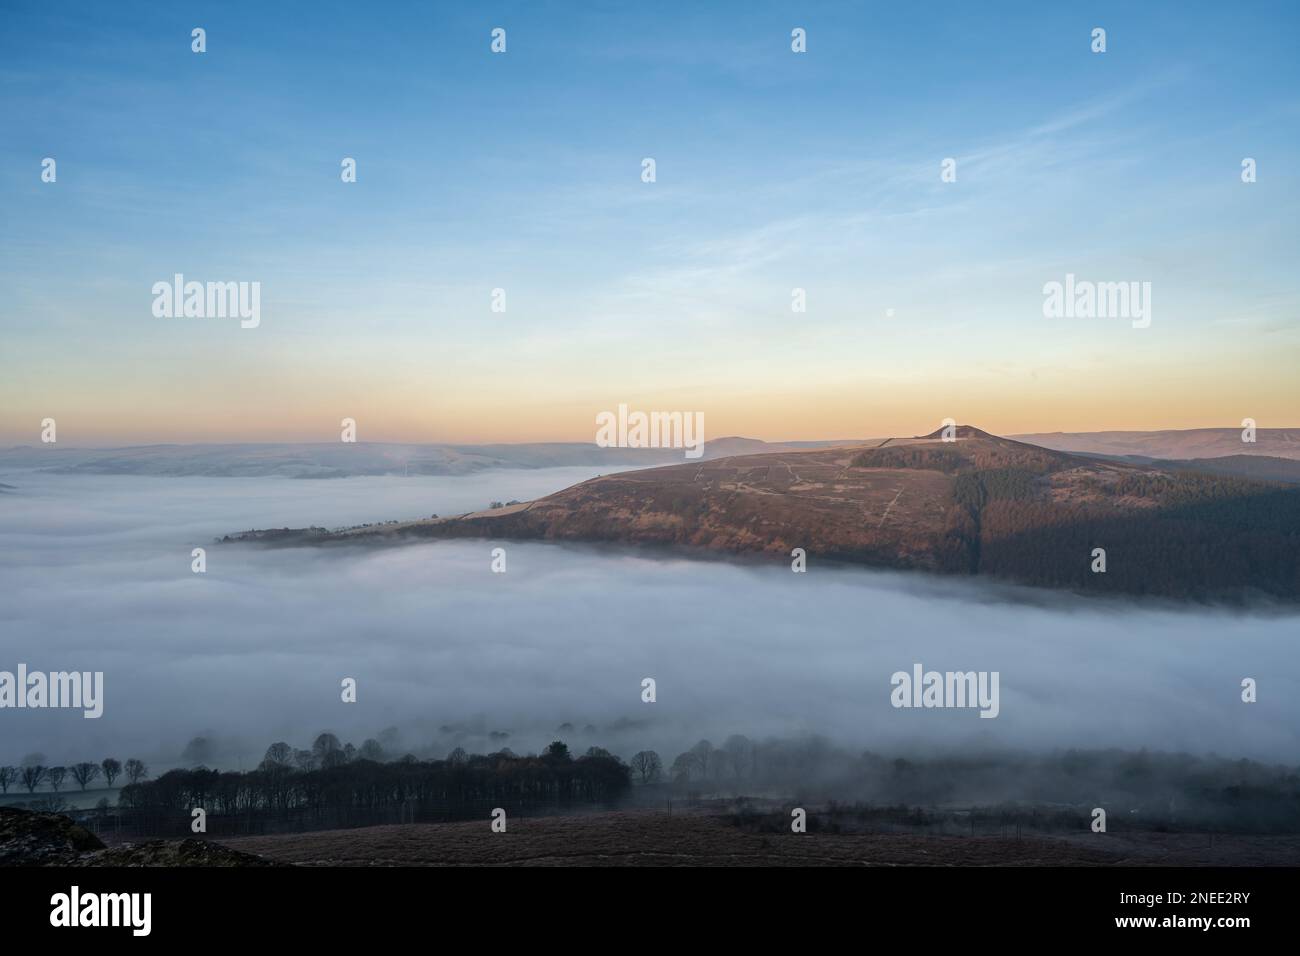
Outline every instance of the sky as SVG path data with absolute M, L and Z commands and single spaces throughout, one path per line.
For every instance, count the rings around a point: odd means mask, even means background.
M 39 443 L 42 418 L 55 418 L 61 444 L 334 440 L 348 416 L 364 441 L 592 441 L 601 410 L 703 411 L 707 438 L 733 434 L 775 440 L 928 433 L 949 417 L 1000 433 L 1168 428 L 1300 426 L 1300 301 L 1299 8 L 1293 3 L 1097 3 L 1075 11 L 1048 4 L 666 3 L 35 3 L 0 0 L 0 444 Z M 152 286 L 180 272 L 187 280 L 260 282 L 261 322 L 154 316 Z M 1044 284 L 1070 275 L 1095 282 L 1151 282 L 1151 320 L 1044 317 Z M 207 52 L 191 52 L 192 28 L 206 29 Z M 806 29 L 807 53 L 791 52 L 793 28 Z M 357 182 L 340 180 L 344 157 L 356 159 Z M 56 159 L 57 181 L 41 182 L 43 158 Z M 1241 182 L 1244 157 L 1256 160 L 1257 182 Z M 1091 52 L 1093 28 L 1106 29 L 1106 52 Z M 495 27 L 506 30 L 506 52 L 489 49 Z M 807 312 L 791 311 L 794 288 L 806 290 Z M 643 158 L 655 159 L 655 182 L 642 182 Z M 941 181 L 944 159 L 955 159 L 956 181 Z M 492 311 L 493 289 L 505 289 L 505 312 Z

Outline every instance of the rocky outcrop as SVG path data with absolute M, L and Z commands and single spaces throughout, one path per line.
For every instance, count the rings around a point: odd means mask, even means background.
M 202 866 L 213 867 L 282 865 L 252 854 L 234 850 L 219 844 L 197 839 L 187 839 L 176 841 L 158 840 L 109 848 L 94 834 L 62 815 L 0 806 L 0 866 Z
M 104 844 L 93 834 L 63 815 L 0 807 L 0 866 L 26 865 L 31 866 L 56 865 L 77 863 L 83 855 L 105 849 Z

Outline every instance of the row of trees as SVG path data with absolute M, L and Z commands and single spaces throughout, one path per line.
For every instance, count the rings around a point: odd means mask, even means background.
M 442 760 L 421 760 L 410 754 L 386 763 L 358 755 L 347 761 L 338 756 L 345 749 L 330 747 L 332 735 L 322 734 L 312 746 L 318 757 L 308 769 L 298 765 L 299 752 L 283 743 L 273 744 L 253 771 L 221 771 L 200 767 L 168 771 L 157 778 L 124 786 L 117 805 L 128 821 L 138 831 L 163 834 L 188 827 L 191 810 L 203 807 L 210 832 L 255 832 L 283 826 L 336 827 L 419 818 L 454 819 L 480 815 L 485 808 L 502 807 L 514 812 L 574 805 L 612 804 L 629 788 L 631 771 L 625 762 L 598 747 L 575 759 L 563 742 L 555 741 L 540 755 L 519 756 L 506 749 L 489 755 L 471 755 L 458 747 Z
M 635 782 L 642 784 L 654 784 L 667 779 L 677 784 L 753 781 L 759 774 L 760 766 L 783 766 L 788 761 L 779 747 L 759 745 L 743 735 L 731 735 L 720 747 L 705 738 L 678 755 L 666 769 L 660 755 L 652 750 L 644 750 L 635 754 L 629 763 Z
M 209 835 L 486 817 L 487 809 L 502 807 L 509 813 L 550 812 L 571 807 L 616 805 L 636 785 L 672 784 L 693 795 L 785 793 L 812 799 L 830 797 L 896 806 L 1024 801 L 1071 805 L 1088 793 L 1104 793 L 1151 824 L 1199 824 L 1247 832 L 1300 832 L 1300 768 L 1172 754 L 1072 750 L 1042 755 L 973 753 L 902 759 L 841 749 L 818 737 L 756 740 L 733 734 L 718 747 L 705 738 L 666 763 L 654 750 L 640 750 L 627 762 L 598 746 L 577 757 L 558 739 L 541 753 L 518 756 L 506 748 L 483 756 L 456 747 L 442 759 L 423 760 L 409 754 L 394 760 L 361 756 L 383 750 L 375 740 L 353 748 L 323 733 L 305 751 L 277 741 L 252 772 L 221 771 L 204 767 L 174 770 L 151 780 L 138 760 L 139 777 L 121 789 L 116 819 L 127 832 L 163 836 L 190 835 L 193 809 L 205 809 Z M 192 756 L 205 748 L 186 748 Z
M 395 761 L 380 742 L 371 737 L 358 746 L 342 742 L 334 733 L 319 733 L 308 749 L 297 749 L 283 741 L 271 743 L 253 774 L 260 774 L 271 784 L 275 795 L 270 803 L 285 807 L 297 801 L 285 784 L 291 780 L 305 781 L 308 774 L 337 770 L 358 763 L 447 768 L 451 770 L 497 768 L 510 764 L 516 771 L 528 761 L 542 760 L 545 767 L 570 759 L 567 746 L 557 741 L 540 757 L 518 757 L 508 747 L 489 755 L 471 755 L 458 746 L 442 761 L 422 761 L 409 754 Z M 0 792 L 7 793 L 11 786 L 20 785 L 33 794 L 41 785 L 60 793 L 69 776 L 84 792 L 90 784 L 103 777 L 111 788 L 124 773 L 128 785 L 123 791 L 123 805 L 155 806 L 160 794 L 170 793 L 179 781 L 228 780 L 242 775 L 232 772 L 220 773 L 205 766 L 215 753 L 208 739 L 197 736 L 186 745 L 182 757 L 197 767 L 172 771 L 142 787 L 150 776 L 146 764 L 134 758 L 123 763 L 109 757 L 97 765 L 86 761 L 67 767 L 43 765 L 44 755 L 30 754 L 21 767 L 0 766 Z M 627 763 L 604 748 L 592 747 L 578 761 L 606 761 L 592 766 L 617 765 L 628 782 L 655 784 L 667 779 L 680 783 L 749 779 L 757 772 L 758 746 L 742 735 L 731 735 L 720 748 L 704 739 L 676 757 L 668 768 L 655 750 L 640 750 Z
M 0 766 L 0 793 L 7 794 L 12 786 L 20 785 L 33 794 L 40 786 L 46 786 L 55 793 L 59 793 L 69 777 L 84 791 L 92 783 L 102 776 L 111 789 L 119 776 L 124 774 L 129 784 L 136 784 L 148 777 L 149 773 L 147 766 L 138 759 L 128 759 L 124 764 L 113 758 L 106 758 L 100 763 L 82 762 L 68 766 L 45 766 L 43 755 L 34 754 L 25 759 L 21 766 Z

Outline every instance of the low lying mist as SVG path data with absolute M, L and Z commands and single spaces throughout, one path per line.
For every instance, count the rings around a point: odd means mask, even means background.
M 354 744 L 382 736 L 387 751 L 441 757 L 451 750 L 536 752 L 558 737 L 577 753 L 598 745 L 626 758 L 653 749 L 668 762 L 701 739 L 817 738 L 848 754 L 925 760 L 953 754 L 1142 748 L 1292 762 L 1300 744 L 1300 684 L 1294 666 L 1297 617 L 1085 600 L 970 581 L 819 566 L 813 541 L 806 575 L 778 562 L 766 567 L 535 543 L 452 541 L 388 548 L 277 549 L 212 543 L 215 536 L 252 527 L 334 526 L 482 509 L 491 500 L 529 499 L 591 476 L 589 469 L 543 469 L 458 477 L 352 478 L 329 481 L 0 474 L 10 490 L 0 498 L 0 669 L 104 671 L 104 715 L 89 721 L 73 710 L 0 710 L 0 764 L 14 764 L 37 752 L 49 763 L 139 757 L 156 772 L 198 760 L 182 756 L 193 737 L 205 738 L 204 763 L 224 769 L 252 768 L 274 740 L 305 748 L 325 729 Z M 892 707 L 891 675 L 920 663 L 925 670 L 999 672 L 999 715 L 986 720 L 974 709 Z M 207 573 L 191 573 L 193 547 L 207 548 Z M 1258 681 L 1258 703 L 1242 702 L 1242 678 Z M 491 572 L 492 548 L 506 548 L 507 573 Z M 343 679 L 356 679 L 356 703 L 341 700 Z M 642 702 L 645 678 L 655 680 L 655 702 Z

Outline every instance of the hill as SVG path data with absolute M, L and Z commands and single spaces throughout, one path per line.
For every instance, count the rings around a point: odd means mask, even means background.
M 1167 467 L 1077 456 L 961 426 L 951 443 L 934 434 L 861 445 L 732 457 L 625 472 L 590 480 L 529 503 L 450 518 L 372 526 L 335 533 L 320 531 L 251 532 L 234 538 L 296 544 L 462 537 L 663 545 L 789 560 L 793 549 L 804 548 L 810 558 L 945 573 L 986 575 L 1033 585 L 1106 593 L 1240 599 L 1253 591 L 1292 599 L 1300 595 L 1300 490 L 1294 486 Z M 1105 549 L 1105 572 L 1093 571 L 1096 548 Z

